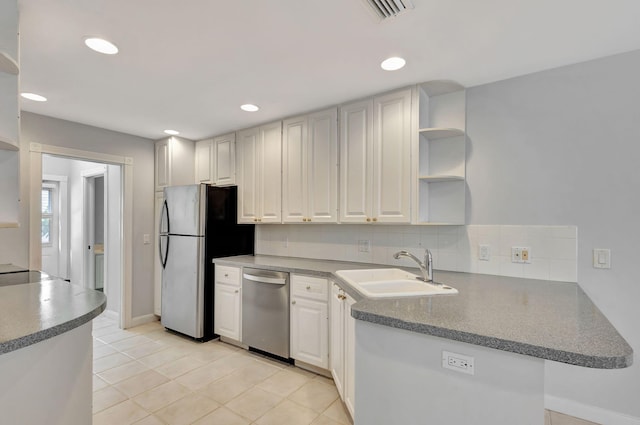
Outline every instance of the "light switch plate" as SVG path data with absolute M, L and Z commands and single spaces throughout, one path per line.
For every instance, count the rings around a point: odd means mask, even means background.
M 479 252 L 478 256 L 479 260 L 486 261 L 490 261 L 491 253 L 490 245 L 484 244 L 479 244 Z
M 600 269 L 611 269 L 611 253 L 610 249 L 593 249 L 593 267 Z

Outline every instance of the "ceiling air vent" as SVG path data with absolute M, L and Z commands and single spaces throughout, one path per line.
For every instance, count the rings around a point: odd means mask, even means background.
M 409 10 L 415 8 L 410 0 L 362 0 L 372 9 L 380 21 L 395 17 Z

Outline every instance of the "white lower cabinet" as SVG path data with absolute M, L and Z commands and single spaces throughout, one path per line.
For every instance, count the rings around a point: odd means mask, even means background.
M 324 369 L 329 369 L 329 364 L 328 299 L 328 288 L 329 284 L 327 279 L 291 274 L 291 283 L 290 336 L 290 356 L 294 359 Z
M 350 296 L 334 282 L 331 287 L 330 305 L 331 337 L 330 370 L 340 396 L 353 418 L 355 409 L 355 321 L 351 316 L 351 307 L 356 301 Z
M 214 333 L 241 342 L 241 268 L 216 265 L 215 270 L 214 297 Z

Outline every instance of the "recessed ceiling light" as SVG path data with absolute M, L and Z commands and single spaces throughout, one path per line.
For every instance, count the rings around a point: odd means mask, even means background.
M 93 50 L 97 52 L 110 55 L 118 53 L 118 48 L 112 43 L 104 39 L 95 37 L 87 37 L 84 41 L 87 46 Z
M 405 59 L 398 57 L 390 57 L 382 62 L 381 64 L 381 68 L 388 71 L 393 71 L 398 70 L 404 67 L 406 63 Z
M 31 101 L 43 102 L 47 101 L 47 98 L 43 96 L 37 94 L 25 92 L 20 94 L 22 95 L 21 96 L 26 99 L 33 100 Z
M 174 130 L 170 129 L 166 129 L 168 130 L 164 130 L 164 134 L 165 133 L 169 135 L 173 135 L 173 136 L 181 134 L 179 132 L 179 131 Z
M 251 104 L 244 104 L 239 107 L 244 111 L 251 112 L 255 112 L 259 110 L 259 108 L 257 105 Z

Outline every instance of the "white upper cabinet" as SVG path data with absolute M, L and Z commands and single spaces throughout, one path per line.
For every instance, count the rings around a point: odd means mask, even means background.
M 215 165 L 213 172 L 213 177 L 215 185 L 233 185 L 236 181 L 236 171 L 235 166 L 236 162 L 235 157 L 235 133 L 231 133 L 226 135 L 215 137 L 213 143 L 213 154 L 216 161 L 212 161 Z
M 283 222 L 290 223 L 310 222 L 333 223 L 337 222 L 337 179 L 338 163 L 337 124 L 337 108 L 333 108 L 304 116 L 283 121 L 283 187 L 282 200 Z
M 282 147 L 282 123 L 280 121 L 270 124 L 237 132 L 237 176 L 239 193 L 238 198 L 238 223 L 280 223 L 282 219 L 281 211 L 282 205 L 281 189 Z
M 196 142 L 195 149 L 195 165 L 196 183 L 207 183 L 215 185 L 230 185 L 235 184 L 235 132 L 227 135 L 217 137 Z
M 164 187 L 171 186 L 193 184 L 195 177 L 193 162 L 194 160 L 195 143 L 189 140 L 175 137 L 170 137 L 155 142 L 155 191 L 162 191 Z
M 413 135 L 412 128 L 412 89 L 404 89 L 367 100 L 351 103 L 340 108 L 341 163 L 341 186 L 340 221 L 359 223 L 367 222 L 396 223 L 411 223 L 411 213 L 412 181 L 411 176 L 412 165 L 411 156 Z
M 372 219 L 379 222 L 398 223 L 409 223 L 411 219 L 411 196 L 412 192 L 411 171 L 411 150 L 412 132 L 411 105 L 412 93 L 411 89 L 407 89 L 374 98 L 373 165 L 373 180 Z
M 214 164 L 213 157 L 214 159 L 213 139 L 208 139 L 204 140 L 198 141 L 195 144 L 195 183 L 212 183 L 213 181 L 212 165 Z

